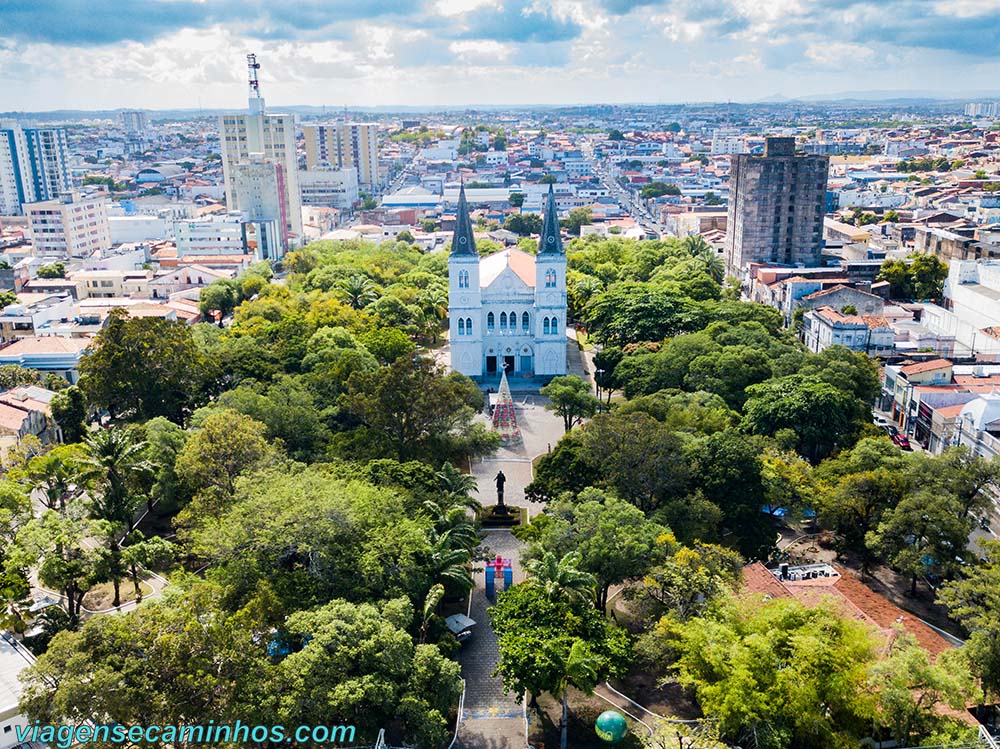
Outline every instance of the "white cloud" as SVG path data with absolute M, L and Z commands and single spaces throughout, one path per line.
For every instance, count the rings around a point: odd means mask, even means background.
M 449 50 L 463 62 L 502 62 L 507 61 L 514 51 L 511 45 L 489 40 L 467 40 L 465 41 L 456 41 L 449 44 Z
M 875 51 L 863 45 L 851 43 L 831 41 L 811 44 L 805 49 L 805 57 L 817 64 L 824 67 L 844 69 L 852 69 L 859 64 L 870 63 L 875 57 Z

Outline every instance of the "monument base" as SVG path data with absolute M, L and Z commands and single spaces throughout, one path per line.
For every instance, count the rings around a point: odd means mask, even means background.
M 527 508 L 517 506 L 505 505 L 501 508 L 497 505 L 485 506 L 477 515 L 478 518 L 483 527 L 510 527 L 525 524 L 527 521 Z

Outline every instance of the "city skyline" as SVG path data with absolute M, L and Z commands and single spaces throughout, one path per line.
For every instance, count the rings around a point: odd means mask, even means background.
M 148 108 L 235 108 L 243 104 L 244 54 L 255 50 L 263 61 L 262 82 L 271 105 L 375 106 L 552 105 L 599 103 L 710 101 L 757 101 L 773 97 L 816 97 L 868 91 L 919 93 L 953 91 L 956 79 L 969 91 L 994 91 L 999 69 L 1000 2 L 996 0 L 895 0 L 877 5 L 851 0 L 810 4 L 800 0 L 718 0 L 711 2 L 640 0 L 466 0 L 306 3 L 276 9 L 262 3 L 237 4 L 229 0 L 150 0 L 130 5 L 128 15 L 112 0 L 84 4 L 78 0 L 12 1 L 0 9 L 0 81 L 9 110 Z

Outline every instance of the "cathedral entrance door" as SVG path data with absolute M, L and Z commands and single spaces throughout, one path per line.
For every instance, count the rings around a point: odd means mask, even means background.
M 522 354 L 520 358 L 521 366 L 521 372 L 526 375 L 532 373 L 532 355 Z
M 498 370 L 497 367 L 497 356 L 486 356 L 486 370 L 487 374 L 496 374 Z
M 504 356 L 503 359 L 504 367 L 505 371 L 511 374 L 515 372 L 515 356 Z

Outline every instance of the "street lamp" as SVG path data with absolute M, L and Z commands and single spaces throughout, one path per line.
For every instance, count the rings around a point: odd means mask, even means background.
M 598 367 L 595 372 L 595 382 L 597 391 L 598 407 L 598 413 L 600 413 L 602 409 L 602 403 L 601 399 L 602 395 L 602 388 L 601 384 L 605 370 Z

